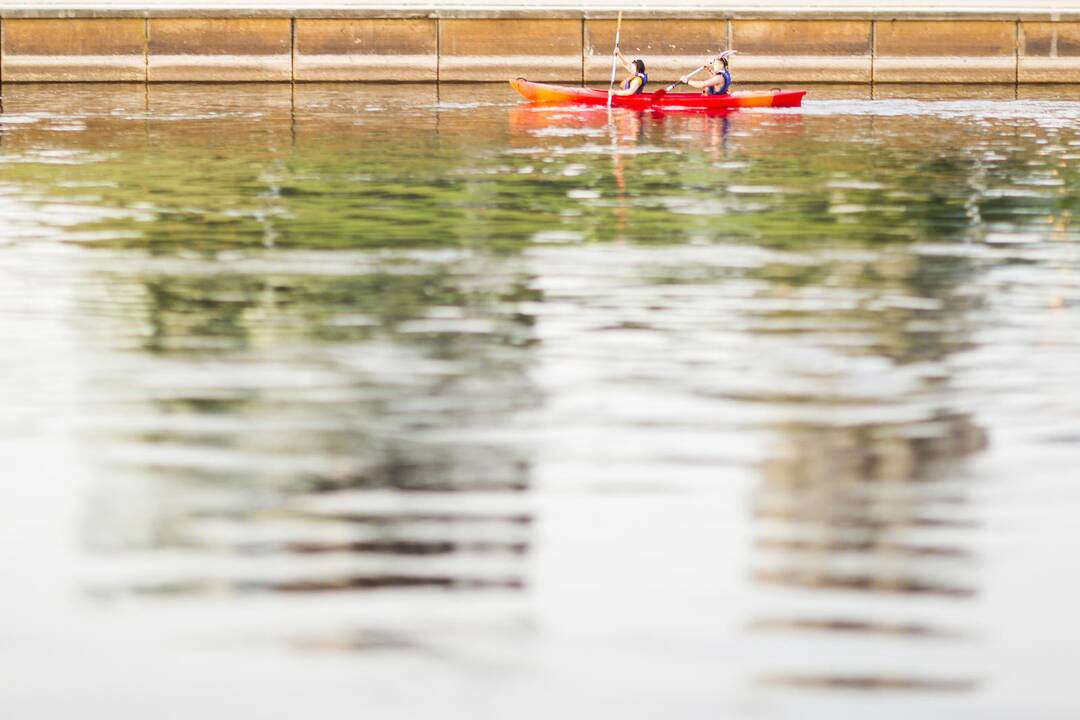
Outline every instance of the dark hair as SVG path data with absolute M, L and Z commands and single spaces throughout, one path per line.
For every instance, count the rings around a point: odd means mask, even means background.
M 639 59 L 635 59 L 632 63 L 638 73 L 645 74 L 645 64 L 643 60 Z

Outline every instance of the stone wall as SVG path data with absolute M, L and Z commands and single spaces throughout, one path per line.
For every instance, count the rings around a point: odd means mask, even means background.
M 500 81 L 519 75 L 543 81 L 604 82 L 609 77 L 615 22 L 613 12 L 547 11 L 198 11 L 19 11 L 0 11 L 0 82 L 124 81 L 129 82 L 222 81 Z M 621 44 L 626 55 L 645 57 L 652 78 L 665 83 L 723 49 L 738 49 L 733 65 L 737 82 L 949 83 L 1080 83 L 1080 14 L 908 13 L 903 14 L 786 12 L 733 13 L 659 11 L 624 15 Z

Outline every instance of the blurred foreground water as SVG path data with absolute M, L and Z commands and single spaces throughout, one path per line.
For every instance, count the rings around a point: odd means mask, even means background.
M 6 86 L 0 116 L 0 570 L 0 710 L 10 718 L 362 717 L 367 718 L 707 718 L 1076 718 L 1080 585 L 1065 561 L 1080 540 L 1080 229 L 1080 105 L 1069 90 L 962 89 L 813 89 L 804 110 L 709 116 L 526 108 L 504 87 L 280 86 Z

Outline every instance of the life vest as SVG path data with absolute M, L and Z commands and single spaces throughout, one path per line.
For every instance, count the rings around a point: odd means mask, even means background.
M 638 77 L 642 81 L 640 85 L 634 93 L 635 94 L 639 94 L 643 92 L 648 81 L 648 75 L 645 73 L 636 73 L 632 76 L 624 80 L 620 85 L 621 89 L 628 89 L 633 78 Z
M 724 82 L 722 86 L 718 87 L 714 85 L 706 87 L 704 94 L 709 95 L 722 95 L 727 94 L 731 85 L 731 76 L 728 68 L 723 69 L 719 75 L 724 78 Z

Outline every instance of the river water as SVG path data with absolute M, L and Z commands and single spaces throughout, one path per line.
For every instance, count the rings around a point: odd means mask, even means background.
M 713 116 L 527 108 L 501 86 L 6 86 L 0 122 L 0 449 L 5 474 L 0 502 L 0 707 L 5 717 L 658 718 L 1076 717 L 1080 584 L 1067 561 L 1080 539 L 1080 225 L 1080 105 L 1073 90 L 813 88 L 803 109 Z

